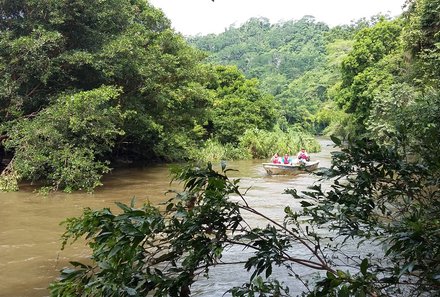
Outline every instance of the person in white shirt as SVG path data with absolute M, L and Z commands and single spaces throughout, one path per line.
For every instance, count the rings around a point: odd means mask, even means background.
M 306 151 L 305 148 L 301 148 L 300 152 L 297 155 L 298 162 L 303 162 L 310 161 L 310 157 Z

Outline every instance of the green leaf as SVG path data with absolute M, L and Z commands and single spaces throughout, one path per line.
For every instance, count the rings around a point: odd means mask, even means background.
M 303 200 L 304 201 L 300 201 L 300 203 L 303 208 L 306 207 L 314 206 L 315 205 L 311 203 Z
M 339 147 L 340 147 L 342 143 L 340 139 L 334 135 L 330 135 L 331 140 Z
M 338 294 L 337 296 L 340 297 L 348 297 L 350 296 L 349 292 L 350 294 L 348 287 L 345 285 L 344 285 L 339 289 Z
M 114 256 L 120 251 L 123 249 L 124 245 L 122 244 L 118 244 L 113 247 L 108 255 L 109 259 L 110 258 Z
M 365 276 L 367 275 L 368 263 L 369 265 L 368 259 L 366 258 L 361 262 L 360 269 L 361 273 Z
M 114 203 L 125 212 L 130 212 L 131 210 L 131 208 L 125 204 L 117 201 Z

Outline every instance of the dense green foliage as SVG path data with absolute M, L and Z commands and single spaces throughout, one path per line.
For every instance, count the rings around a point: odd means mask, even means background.
M 258 82 L 256 79 L 248 80 L 236 67 L 226 66 L 218 66 L 215 70 L 216 77 L 208 87 L 216 90 L 217 96 L 213 103 L 211 122 L 213 135 L 222 143 L 238 143 L 239 137 L 248 129 L 255 129 L 271 130 L 276 122 L 277 118 L 276 107 L 272 96 L 260 92 L 258 88 Z
M 200 65 L 201 55 L 187 45 L 183 38 L 172 31 L 169 22 L 160 11 L 152 7 L 146 1 L 34 1 L 2 1 L 0 24 L 0 69 L 2 69 L 0 99 L 1 104 L 0 119 L 3 131 L 8 135 L 6 146 L 13 155 L 13 169 L 18 177 L 31 180 L 40 180 L 56 188 L 75 189 L 91 189 L 99 183 L 99 177 L 108 170 L 107 163 L 118 158 L 143 161 L 156 158 L 177 159 L 200 138 L 192 132 L 195 126 L 202 123 L 210 100 L 208 92 L 203 86 L 203 70 Z M 82 110 L 95 114 L 83 114 L 86 118 L 76 121 L 68 112 L 61 109 L 74 97 L 80 114 Z M 118 89 L 118 98 L 103 105 L 101 101 L 115 96 L 104 92 L 100 96 L 88 95 L 99 91 L 103 85 Z M 113 118 L 111 111 L 116 107 L 126 116 Z M 62 166 L 62 161 L 70 154 L 72 166 Z M 58 131 L 66 127 L 66 120 L 71 131 Z M 32 145 L 26 145 L 27 137 L 32 138 Z M 84 123 L 89 121 L 93 129 L 89 130 Z M 83 178 L 91 182 L 79 182 Z M 36 135 L 46 134 L 38 139 Z
M 194 160 L 205 162 L 224 160 L 229 160 L 248 159 L 252 158 L 259 159 L 264 159 L 272 156 L 276 153 L 294 155 L 302 148 L 306 148 L 308 152 L 317 152 L 321 149 L 319 144 L 315 138 L 309 134 L 299 129 L 290 129 L 286 131 L 281 130 L 279 127 L 275 127 L 273 131 L 269 131 L 256 128 L 254 129 L 248 129 L 238 137 L 239 141 L 238 146 L 234 146 L 230 143 L 223 145 L 217 141 L 209 139 L 201 149 L 195 153 Z
M 207 106 L 209 99 L 200 83 L 203 72 L 199 69 L 200 56 L 186 44 L 184 40 L 169 29 L 169 21 L 157 10 L 142 1 L 129 2 L 123 1 L 100 1 L 63 3 L 32 1 L 8 1 L 5 5 L 2 20 L 2 64 L 5 74 L 2 80 L 2 120 L 8 121 L 37 112 L 52 103 L 53 99 L 65 92 L 73 92 L 98 88 L 103 85 L 115 86 L 122 90 L 118 101 L 124 111 L 132 111 L 121 127 L 126 133 L 118 140 L 115 152 L 134 158 L 146 159 L 167 154 L 166 147 L 176 145 L 171 135 L 182 133 L 190 134 L 195 122 L 203 120 L 203 107 Z
M 218 35 L 211 34 L 206 36 L 188 37 L 189 42 L 198 48 L 208 52 L 208 61 L 215 63 L 235 65 L 245 73 L 247 77 L 257 78 L 261 81 L 260 89 L 274 96 L 282 116 L 287 125 L 297 125 L 313 133 L 321 133 L 330 124 L 335 128 L 339 124 L 322 121 L 323 117 L 317 117 L 317 113 L 336 97 L 332 91 L 341 80 L 340 75 L 340 67 L 343 58 L 351 48 L 354 35 L 363 28 L 367 28 L 380 21 L 381 17 L 375 17 L 368 21 L 363 19 L 352 24 L 330 28 L 325 23 L 317 22 L 310 16 L 306 16 L 297 21 L 290 21 L 271 24 L 264 18 L 252 18 L 240 27 L 231 27 L 223 33 Z
M 325 40 L 324 33 L 330 30 L 324 23 L 318 23 L 311 17 L 305 17 L 298 21 L 290 21 L 273 25 L 266 19 L 251 19 L 238 28 L 231 27 L 222 34 L 190 38 L 189 41 L 201 49 L 211 52 L 209 60 L 217 63 L 237 65 L 247 75 L 251 77 L 268 78 L 281 73 L 287 81 L 295 79 L 308 70 L 315 68 L 318 64 L 323 62 L 325 51 Z
M 19 178 L 32 181 L 44 180 L 56 190 L 61 189 L 65 191 L 78 190 L 91 190 L 98 185 L 103 174 L 109 171 L 108 163 L 99 159 L 111 151 L 117 136 L 125 133 L 119 128 L 124 117 L 121 112 L 119 105 L 113 106 L 110 101 L 116 101 L 120 91 L 106 86 L 89 91 L 77 92 L 71 95 L 60 96 L 55 103 L 41 111 L 35 119 L 26 118 L 18 120 L 9 131 L 10 140 L 6 143 L 7 147 L 15 148 L 14 161 L 14 170 L 20 174 Z
M 291 188 L 285 192 L 298 200 L 298 207 L 286 206 L 284 222 L 277 222 L 250 206 L 239 189 L 239 182 L 227 179 L 225 167 L 220 174 L 213 171 L 210 165 L 205 168 L 185 169 L 177 173 L 177 179 L 184 181 L 184 191 L 168 202 L 162 212 L 148 204 L 141 209 L 120 205 L 124 213 L 116 216 L 107 209 L 99 211 L 86 210 L 82 217 L 68 220 L 65 242 L 86 235 L 93 252 L 91 266 L 73 263 L 76 268 L 63 270 L 61 279 L 51 285 L 52 296 L 142 296 L 149 292 L 158 296 L 190 296 L 190 285 L 203 275 L 209 276 L 209 268 L 222 263 L 221 255 L 225 249 L 233 246 L 252 251 L 251 257 L 244 259 L 243 269 L 250 272 L 249 280 L 241 287 L 230 288 L 233 296 L 289 296 L 298 279 L 304 289 L 303 296 L 438 296 L 440 291 L 440 197 L 439 193 L 440 165 L 440 99 L 438 42 L 440 17 L 439 0 L 409 0 L 407 12 L 397 20 L 379 19 L 373 24 L 357 31 L 352 44 L 333 39 L 331 44 L 348 45 L 351 51 L 332 60 L 342 64 L 340 80 L 327 90 L 338 100 L 325 102 L 327 109 L 339 103 L 346 112 L 336 123 L 345 129 L 345 139 L 331 138 L 340 149 L 333 153 L 332 167 L 317 173 L 332 184 L 315 184 L 304 193 Z M 255 228 L 245 220 L 247 212 L 268 220 L 265 227 Z M 290 283 L 281 283 L 272 273 L 275 267 L 284 267 Z M 317 278 L 296 273 L 298 265 L 317 271 Z M 343 111 L 321 110 L 316 116 L 324 120 Z M 308 252 L 301 257 L 293 253 L 301 247 Z
M 336 231 L 340 236 L 358 238 L 361 243 L 374 241 L 382 245 L 385 253 L 377 258 L 371 255 L 363 260 L 366 269 L 361 269 L 363 285 L 371 295 L 437 296 L 440 289 L 440 258 L 438 233 L 440 229 L 438 183 L 440 170 L 439 153 L 439 85 L 434 83 L 438 78 L 436 68 L 439 58 L 433 45 L 426 41 L 426 35 L 436 36 L 432 32 L 439 21 L 439 10 L 438 1 L 409 1 L 408 11 L 401 20 L 380 22 L 373 27 L 361 30 L 356 36 L 353 50 L 343 62 L 343 82 L 339 88 L 339 97 L 349 113 L 353 114 L 352 122 L 353 126 L 348 147 L 334 155 L 332 170 L 327 175 L 340 177 L 329 192 L 316 187 L 302 197 L 310 199 L 303 212 L 306 217 L 311 216 L 310 223 L 315 226 L 329 228 Z M 331 296 L 351 291 L 353 279 L 345 276 L 329 276 L 320 283 L 324 285 L 320 293 Z M 340 141 L 335 139 L 336 143 L 342 145 Z
M 322 23 L 318 23 L 311 17 L 305 17 L 298 21 L 291 21 L 272 25 L 264 18 L 258 19 L 254 18 L 237 28 L 231 27 L 222 34 L 193 37 L 188 41 L 203 50 L 209 51 L 208 61 L 216 63 L 237 65 L 248 77 L 254 77 L 261 80 L 261 89 L 275 96 L 282 114 L 290 124 L 301 123 L 312 113 L 316 112 L 326 91 L 317 86 L 303 86 L 313 93 L 317 90 L 321 98 L 316 97 L 312 94 L 306 98 L 302 97 L 303 91 L 297 90 L 299 96 L 291 95 L 288 90 L 289 85 L 296 89 L 297 83 L 291 81 L 299 79 L 302 75 L 323 65 L 326 59 L 326 44 L 325 33 L 329 31 L 328 26 Z M 307 83 L 313 80 L 306 79 Z
M 391 21 L 387 21 L 383 20 L 371 28 L 366 28 L 360 31 L 355 37 L 355 42 L 352 50 L 348 56 L 342 63 L 342 82 L 339 94 L 338 103 L 342 105 L 347 112 L 354 114 L 357 120 L 363 123 L 371 110 L 373 98 L 377 95 L 386 91 L 394 81 L 394 75 L 398 68 L 401 59 L 393 56 L 393 52 L 399 52 L 400 40 L 399 38 L 402 28 L 399 20 Z
M 320 146 L 316 139 L 308 134 L 304 133 L 300 130 L 296 130 L 292 129 L 285 132 L 278 128 L 273 131 L 257 130 L 259 129 L 247 130 L 245 134 L 240 139 L 240 145 L 244 148 L 255 158 L 264 158 L 268 156 L 273 156 L 275 152 L 282 156 L 286 153 L 290 155 L 295 155 L 301 148 L 305 148 L 311 153 L 320 151 Z
M 68 191 L 81 189 L 89 191 L 99 184 L 101 176 L 110 170 L 111 163 L 117 162 L 142 164 L 154 161 L 183 161 L 194 158 L 198 149 L 205 147 L 204 141 L 219 142 L 232 156 L 251 157 L 244 149 L 238 148 L 239 136 L 249 129 L 272 130 L 280 117 L 272 96 L 261 92 L 257 79 L 248 79 L 236 68 L 202 64 L 205 54 L 188 45 L 185 39 L 173 31 L 163 13 L 143 0 L 80 1 L 63 1 L 13 0 L 0 2 L 0 105 L 1 149 L 6 148 L 11 161 L 2 175 L 0 184 L 2 189 L 15 188 L 20 181 L 31 181 L 50 188 Z M 76 111 L 62 110 L 70 105 L 69 100 L 74 100 Z

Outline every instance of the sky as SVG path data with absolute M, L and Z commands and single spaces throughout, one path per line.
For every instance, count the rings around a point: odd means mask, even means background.
M 160 0 L 148 0 L 152 5 L 163 10 L 165 14 L 170 20 L 174 29 L 186 36 L 199 34 L 204 35 L 211 33 L 217 34 L 223 32 L 231 25 L 239 26 L 252 17 L 264 17 L 269 19 L 271 23 L 289 20 L 299 20 L 305 15 L 314 16 L 317 21 L 321 21 L 331 26 L 349 24 L 354 20 L 364 17 L 368 18 L 379 13 L 388 14 L 393 17 L 401 14 L 405 0 L 214 0 Z

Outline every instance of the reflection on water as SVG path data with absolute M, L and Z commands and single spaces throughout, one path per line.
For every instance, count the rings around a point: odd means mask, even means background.
M 87 251 L 84 246 L 78 243 L 61 251 L 60 237 L 65 229 L 58 224 L 66 218 L 80 215 L 85 207 L 96 209 L 107 207 L 114 209 L 114 201 L 129 203 L 134 196 L 139 203 L 146 201 L 157 204 L 168 199 L 164 192 L 170 189 L 180 189 L 177 183 L 170 184 L 170 175 L 167 165 L 156 165 L 149 168 L 117 170 L 105 178 L 104 185 L 93 194 L 76 193 L 72 194 L 55 193 L 45 197 L 32 192 L 30 187 L 16 193 L 0 193 L 0 297 L 33 297 L 48 296 L 47 286 L 59 275 L 59 270 L 67 265 L 68 261 L 77 260 L 87 257 Z M 284 217 L 283 210 L 286 205 L 295 206 L 295 202 L 287 195 L 282 194 L 286 188 L 304 189 L 315 182 L 316 178 L 308 174 L 302 174 L 294 177 L 284 176 L 267 176 L 261 165 L 262 160 L 228 162 L 227 167 L 239 170 L 229 172 L 228 175 L 233 178 L 240 178 L 243 190 L 251 187 L 246 196 L 249 203 L 260 211 L 274 219 L 280 220 Z M 199 296 L 222 296 L 225 290 L 246 280 L 247 275 L 243 273 L 238 276 L 229 272 L 232 267 L 227 266 L 216 268 L 211 279 L 193 288 L 195 292 L 199 292 Z M 322 152 L 311 155 L 313 159 L 321 161 L 320 166 L 326 167 L 330 166 L 330 152 L 333 148 L 329 140 L 321 140 Z M 224 256 L 232 259 L 236 257 L 243 258 L 243 251 L 230 251 Z

